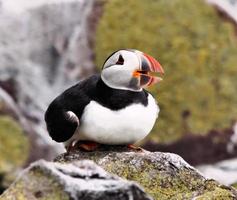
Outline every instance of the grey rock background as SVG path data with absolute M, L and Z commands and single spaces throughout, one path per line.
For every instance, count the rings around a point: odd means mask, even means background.
M 209 3 L 215 6 L 222 12 L 224 12 L 237 26 L 237 1 L 235 0 L 224 0 L 226 1 L 220 0 L 205 0 Z
M 13 13 L 3 9 L 0 13 L 0 41 L 1 45 L 0 54 L 0 85 L 6 92 L 2 97 L 10 108 L 14 107 L 13 115 L 17 115 L 21 120 L 19 120 L 31 138 L 32 144 L 38 152 L 32 152 L 31 161 L 41 157 L 48 159 L 52 159 L 56 153 L 63 152 L 63 147 L 53 142 L 48 136 L 46 131 L 43 117 L 48 104 L 61 92 L 66 88 L 92 73 L 94 71 L 93 54 L 89 42 L 90 32 L 89 21 L 94 3 L 94 0 L 75 0 L 77 1 L 60 2 L 49 4 L 44 3 L 40 6 L 25 10 L 19 13 Z

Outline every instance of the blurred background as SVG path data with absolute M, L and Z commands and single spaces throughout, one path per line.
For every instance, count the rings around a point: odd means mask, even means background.
M 57 95 L 70 86 L 94 73 L 98 73 L 105 59 L 114 51 L 121 48 L 133 48 L 138 49 L 151 55 L 159 60 L 166 72 L 164 81 L 149 90 L 155 95 L 161 110 L 158 120 L 151 134 L 140 144 L 146 149 L 152 151 L 160 151 L 176 153 L 183 157 L 186 161 L 195 166 L 206 176 L 217 180 L 224 184 L 237 186 L 237 0 L 117 0 L 0 0 L 0 193 L 4 191 L 15 178 L 20 171 L 34 161 L 41 158 L 51 160 L 60 153 L 64 152 L 63 145 L 54 143 L 48 136 L 44 121 L 44 113 L 48 105 Z

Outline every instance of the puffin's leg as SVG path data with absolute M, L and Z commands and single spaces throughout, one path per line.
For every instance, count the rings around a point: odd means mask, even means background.
M 126 146 L 129 147 L 127 148 L 137 151 L 144 151 L 144 149 L 140 147 L 135 146 L 132 144 L 130 144 Z
M 79 148 L 85 151 L 92 151 L 96 150 L 99 146 L 99 144 L 95 142 L 89 141 L 81 141 L 81 142 L 77 144 Z
M 68 154 L 74 150 L 75 150 L 76 145 L 77 141 L 78 140 L 72 140 L 66 147 L 67 154 Z

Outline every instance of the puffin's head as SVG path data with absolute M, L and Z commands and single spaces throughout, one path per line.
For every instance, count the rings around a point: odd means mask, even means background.
M 131 49 L 126 50 L 119 50 L 110 55 L 105 62 L 101 73 L 101 77 L 104 83 L 108 86 L 112 88 L 125 90 L 136 91 L 141 91 L 145 87 L 149 86 L 162 80 L 162 78 L 153 75 L 155 72 L 163 74 L 164 71 L 159 62 L 152 57 L 140 51 Z

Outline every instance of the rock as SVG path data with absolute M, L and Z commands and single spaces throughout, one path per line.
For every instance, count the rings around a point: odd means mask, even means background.
M 224 1 L 220 0 L 205 0 L 209 3 L 213 5 L 220 11 L 227 15 L 227 17 L 235 23 L 236 26 L 237 24 L 237 15 L 236 11 L 237 7 L 237 0 L 228 0 Z
M 28 157 L 29 153 L 29 143 L 28 139 L 23 133 L 23 131 L 19 124 L 15 122 L 12 118 L 5 116 L 0 115 L 0 194 L 2 193 L 5 188 L 9 186 L 12 181 L 16 178 L 15 175 L 16 171 L 18 171 L 25 163 Z
M 0 173 L 3 173 L 11 171 L 15 168 L 16 168 L 23 165 L 28 157 L 29 151 L 29 142 L 26 136 L 24 135 L 22 130 L 20 126 L 14 121 L 10 118 L 5 116 L 0 116 Z
M 41 160 L 36 162 L 26 169 L 23 173 L 0 198 L 0 200 L 27 199 L 31 200 L 40 199 L 68 200 L 66 199 L 75 200 L 79 199 L 82 200 L 126 200 L 130 199 L 141 200 L 152 200 L 135 182 L 124 180 L 114 175 L 110 174 L 99 167 L 94 162 L 86 160 L 74 162 L 66 164 L 54 163 Z
M 232 159 L 224 160 L 211 165 L 206 164 L 197 166 L 197 168 L 201 173 L 205 175 L 205 177 L 211 178 L 216 180 L 221 183 L 229 186 L 230 185 L 235 186 L 236 188 L 237 184 L 237 159 L 235 158 Z
M 91 45 L 95 31 L 95 27 L 99 18 L 95 18 L 99 11 L 94 12 L 98 3 L 93 0 L 41 0 L 36 2 L 32 1 L 20 1 L 0 0 L 0 109 L 0 114 L 6 115 L 13 118 L 21 127 L 23 133 L 22 138 L 26 136 L 27 145 L 18 145 L 26 141 L 22 139 L 16 140 L 9 140 L 10 137 L 14 137 L 18 132 L 7 130 L 3 135 L 7 137 L 7 142 L 0 140 L 0 194 L 5 187 L 1 188 L 2 183 L 6 180 L 5 171 L 3 174 L 1 169 L 8 167 L 12 178 L 12 165 L 18 169 L 18 162 L 25 166 L 32 162 L 41 158 L 48 160 L 52 160 L 55 156 L 64 151 L 63 145 L 55 142 L 50 138 L 47 132 L 44 120 L 44 113 L 51 101 L 63 90 L 82 79 L 84 76 L 93 72 L 95 67 L 93 61 L 93 50 Z M 21 150 L 24 152 L 26 146 L 29 152 L 25 153 L 18 152 L 20 155 L 15 156 L 16 151 Z M 2 127 L 1 118 L 0 121 L 0 139 L 2 139 L 3 134 L 1 130 L 6 127 Z
M 93 53 L 90 42 L 92 38 L 91 34 L 95 32 L 90 25 L 90 16 L 95 14 L 93 13 L 95 0 L 48 0 L 43 0 L 34 4 L 30 1 L 23 3 L 3 0 L 0 15 L 0 43 L 2 48 L 0 50 L 0 87 L 4 90 L 11 96 L 19 115 L 23 117 L 30 128 L 25 131 L 29 136 L 32 148 L 29 161 L 34 161 L 40 158 L 51 160 L 58 154 L 63 152 L 64 149 L 50 138 L 46 130 L 44 119 L 44 113 L 51 101 L 61 92 L 67 88 L 93 72 L 95 67 L 92 59 Z M 26 7 L 21 12 L 17 13 L 9 11 L 8 7 L 17 8 L 21 8 Z
M 64 163 L 72 162 L 84 159 L 89 159 L 95 161 L 99 166 L 103 167 L 107 171 L 127 179 L 135 181 L 142 185 L 148 193 L 156 199 L 206 199 L 213 198 L 236 199 L 237 195 L 236 191 L 231 187 L 224 186 L 213 180 L 207 179 L 194 168 L 184 161 L 180 156 L 171 153 L 153 152 L 144 151 L 138 152 L 131 151 L 131 150 L 124 147 L 109 147 L 102 146 L 98 151 L 88 152 L 84 152 L 76 149 L 69 154 L 63 154 L 57 157 L 54 161 Z

